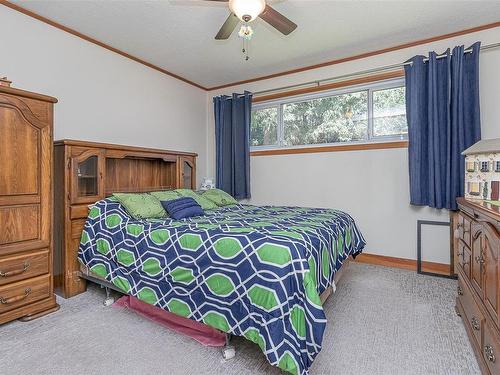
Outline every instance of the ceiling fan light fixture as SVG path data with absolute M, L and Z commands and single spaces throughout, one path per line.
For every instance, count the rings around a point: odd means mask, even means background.
M 265 0 L 229 0 L 229 8 L 238 18 L 244 22 L 251 22 L 256 18 L 265 10 L 266 4 Z

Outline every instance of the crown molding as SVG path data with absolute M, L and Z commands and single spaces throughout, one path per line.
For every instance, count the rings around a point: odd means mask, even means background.
M 500 21 L 492 23 L 441 35 L 406 43 L 383 49 L 368 52 L 348 57 L 332 60 L 317 64 L 294 69 L 254 78 L 225 84 L 208 88 L 209 91 L 222 89 L 235 86 L 260 81 L 297 73 L 352 61 L 366 58 L 382 54 L 429 43 L 485 30 L 500 27 Z

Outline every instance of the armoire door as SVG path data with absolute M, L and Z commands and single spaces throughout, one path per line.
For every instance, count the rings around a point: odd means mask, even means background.
M 51 246 L 51 189 L 52 167 L 51 161 L 52 143 L 51 111 L 35 111 L 41 107 L 38 102 L 28 99 L 21 99 L 0 93 L 0 159 L 2 163 L 0 171 L 0 256 L 22 251 L 46 248 Z

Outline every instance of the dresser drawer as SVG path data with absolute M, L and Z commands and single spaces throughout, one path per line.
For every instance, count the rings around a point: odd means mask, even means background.
M 458 261 L 458 265 L 467 279 L 470 279 L 471 275 L 471 252 L 468 246 L 460 239 L 458 242 L 458 249 L 457 253 Z
M 85 204 L 81 205 L 74 205 L 70 206 L 70 218 L 73 219 L 80 219 L 84 218 L 85 220 L 88 216 L 89 210 L 89 205 Z
M 466 245 L 470 247 L 471 243 L 471 219 L 466 215 L 464 215 L 461 211 L 458 215 L 458 227 L 459 237 Z
M 459 275 L 458 285 L 459 289 L 459 298 L 463 308 L 466 316 L 463 317 L 464 323 L 468 325 L 475 338 L 477 346 L 481 347 L 482 340 L 481 342 L 482 331 L 485 323 L 485 319 L 483 315 L 480 311 L 473 297 L 471 290 L 462 278 L 462 275 Z
M 48 249 L 10 256 L 0 257 L 0 286 L 10 283 L 48 273 L 49 271 L 49 254 Z
M 489 326 L 490 325 L 485 325 L 484 330 L 484 342 L 482 348 L 482 355 L 486 363 L 491 374 L 500 374 L 500 339 L 495 333 Z
M 0 314 L 29 304 L 49 297 L 50 295 L 50 275 L 45 275 L 5 285 L 0 287 Z

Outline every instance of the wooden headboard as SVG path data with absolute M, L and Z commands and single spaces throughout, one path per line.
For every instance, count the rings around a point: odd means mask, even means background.
M 54 267 L 56 292 L 65 297 L 70 297 L 85 291 L 85 281 L 77 276 L 79 268 L 77 255 L 81 234 L 88 212 L 88 205 L 117 192 L 143 192 L 181 188 L 196 189 L 196 153 L 166 150 L 73 140 L 62 140 L 54 142 L 54 242 L 55 252 Z

